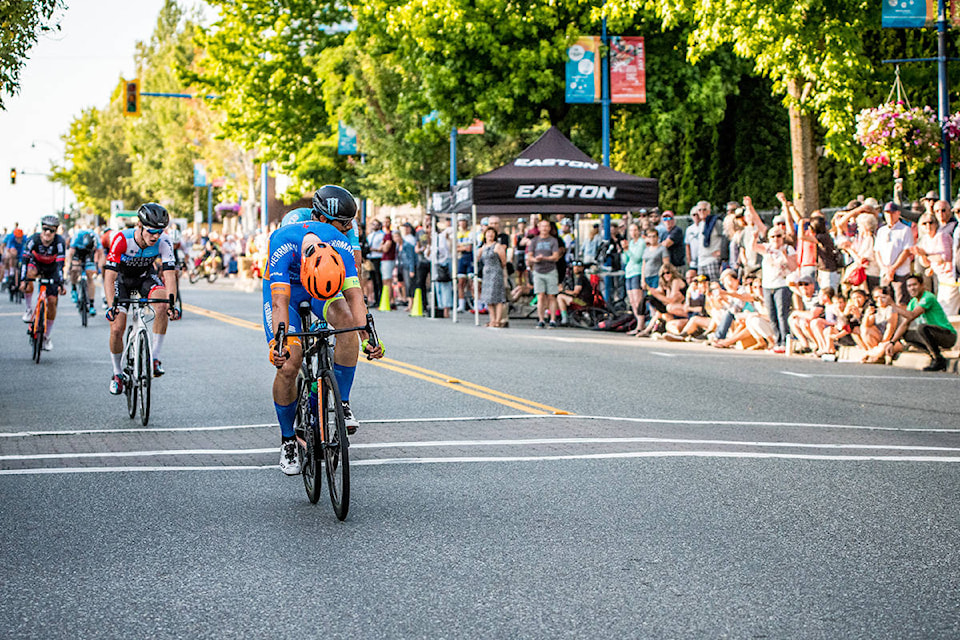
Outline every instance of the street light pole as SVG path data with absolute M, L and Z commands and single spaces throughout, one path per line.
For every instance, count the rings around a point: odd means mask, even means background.
M 947 63 L 947 27 L 946 4 L 945 0 L 938 0 L 938 16 L 937 27 L 938 49 L 938 117 L 942 126 L 941 137 L 941 157 L 939 182 L 940 192 L 940 199 L 951 201 L 951 176 L 950 147 L 946 129 L 944 125 L 949 117 L 949 105 Z

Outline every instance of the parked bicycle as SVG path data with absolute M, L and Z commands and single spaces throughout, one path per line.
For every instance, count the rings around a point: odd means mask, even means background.
M 346 518 L 349 508 L 350 489 L 348 440 L 341 398 L 334 374 L 334 346 L 331 338 L 338 334 L 364 330 L 369 333 L 371 343 L 379 344 L 372 315 L 367 313 L 365 326 L 340 329 L 329 328 L 324 321 L 314 321 L 309 302 L 300 305 L 301 326 L 310 328 L 304 331 L 287 333 L 284 323 L 279 324 L 276 334 L 276 347 L 278 355 L 284 352 L 286 337 L 296 337 L 301 340 L 303 355 L 300 372 L 297 378 L 297 412 L 294 426 L 302 465 L 303 482 L 308 497 L 314 505 L 319 499 L 321 488 L 320 467 L 324 467 L 331 501 L 335 514 L 341 522 Z
M 37 282 L 38 289 L 37 298 L 27 330 L 32 350 L 32 359 L 39 364 L 44 341 L 46 333 L 48 306 L 47 293 L 47 286 L 56 286 L 56 281 L 48 278 L 26 278 L 27 282 L 32 280 Z
M 118 298 L 114 300 L 114 314 L 120 304 L 132 304 L 132 311 L 129 315 L 130 320 L 125 332 L 122 355 L 124 386 L 129 417 L 135 418 L 139 407 L 141 425 L 147 426 L 150 414 L 152 370 L 152 354 L 150 334 L 148 330 L 148 320 L 152 320 L 153 316 L 147 317 L 151 304 L 162 303 L 173 305 L 174 297 L 172 293 L 168 298 Z

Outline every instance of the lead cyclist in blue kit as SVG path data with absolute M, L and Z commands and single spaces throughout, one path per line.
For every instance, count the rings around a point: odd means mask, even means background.
M 270 360 L 277 368 L 273 389 L 273 398 L 281 430 L 280 468 L 286 475 L 296 475 L 300 468 L 294 432 L 296 408 L 296 380 L 302 357 L 300 343 L 296 338 L 288 339 L 285 350 L 280 356 L 275 353 L 275 332 L 282 321 L 294 332 L 301 331 L 298 307 L 302 301 L 310 301 L 314 314 L 335 327 L 365 326 L 366 307 L 361 290 L 351 242 L 344 234 L 352 228 L 357 206 L 352 194 L 342 187 L 327 185 L 316 191 L 313 200 L 313 216 L 324 220 L 298 221 L 297 212 L 270 236 L 268 261 L 263 286 L 263 325 L 270 348 Z M 384 352 L 382 344 L 371 344 L 365 331 L 342 334 L 337 339 L 334 356 L 334 373 L 340 393 L 349 434 L 354 433 L 359 425 L 350 408 L 349 401 L 361 345 L 368 357 L 380 359 Z

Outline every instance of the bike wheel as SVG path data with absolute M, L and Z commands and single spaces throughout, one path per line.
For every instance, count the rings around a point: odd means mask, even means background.
M 45 336 L 46 312 L 46 303 L 42 300 L 38 300 L 38 302 L 34 317 L 33 326 L 33 359 L 35 363 L 39 363 Z
M 190 284 L 194 284 L 199 280 L 200 276 L 199 272 L 196 270 L 188 272 L 188 279 Z
M 81 292 L 79 295 L 79 306 L 81 317 L 82 326 L 86 328 L 88 324 L 89 308 L 90 302 L 87 293 L 86 283 L 81 281 Z
M 343 520 L 347 517 L 350 496 L 348 443 L 344 416 L 338 388 L 332 371 L 324 370 L 320 378 L 319 409 L 321 424 L 320 433 L 329 494 L 334 511 L 339 520 Z
M 218 274 L 215 270 L 206 275 L 206 278 L 208 282 L 212 284 L 213 283 L 217 280 Z
M 301 372 L 298 376 L 298 396 L 297 419 L 298 442 L 301 458 L 301 473 L 306 494 L 311 503 L 316 504 L 321 494 L 321 456 L 319 447 L 320 441 L 317 414 L 311 399 L 311 386 Z
M 128 325 L 125 333 L 123 358 L 124 366 L 124 390 L 127 402 L 128 414 L 131 419 L 136 416 L 137 406 L 137 387 L 134 368 L 135 362 L 133 349 L 135 348 L 131 335 L 133 327 Z
M 149 338 L 145 333 L 141 333 L 139 341 L 139 364 L 137 374 L 137 381 L 139 400 L 140 419 L 143 426 L 147 426 L 149 420 L 150 412 L 152 372 L 152 363 L 150 343 Z

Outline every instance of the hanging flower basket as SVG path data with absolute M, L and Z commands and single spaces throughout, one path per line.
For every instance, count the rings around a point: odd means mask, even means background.
M 871 167 L 871 171 L 880 166 L 891 166 L 896 170 L 902 163 L 910 175 L 924 165 L 940 162 L 941 128 L 935 113 L 929 107 L 917 108 L 908 108 L 901 102 L 891 102 L 875 108 L 865 109 L 857 115 L 856 141 L 864 147 L 863 162 Z M 958 141 L 960 139 L 960 118 L 956 120 Z
M 952 168 L 960 168 L 960 111 L 950 116 L 945 122 L 943 127 L 950 142 L 950 155 Z

